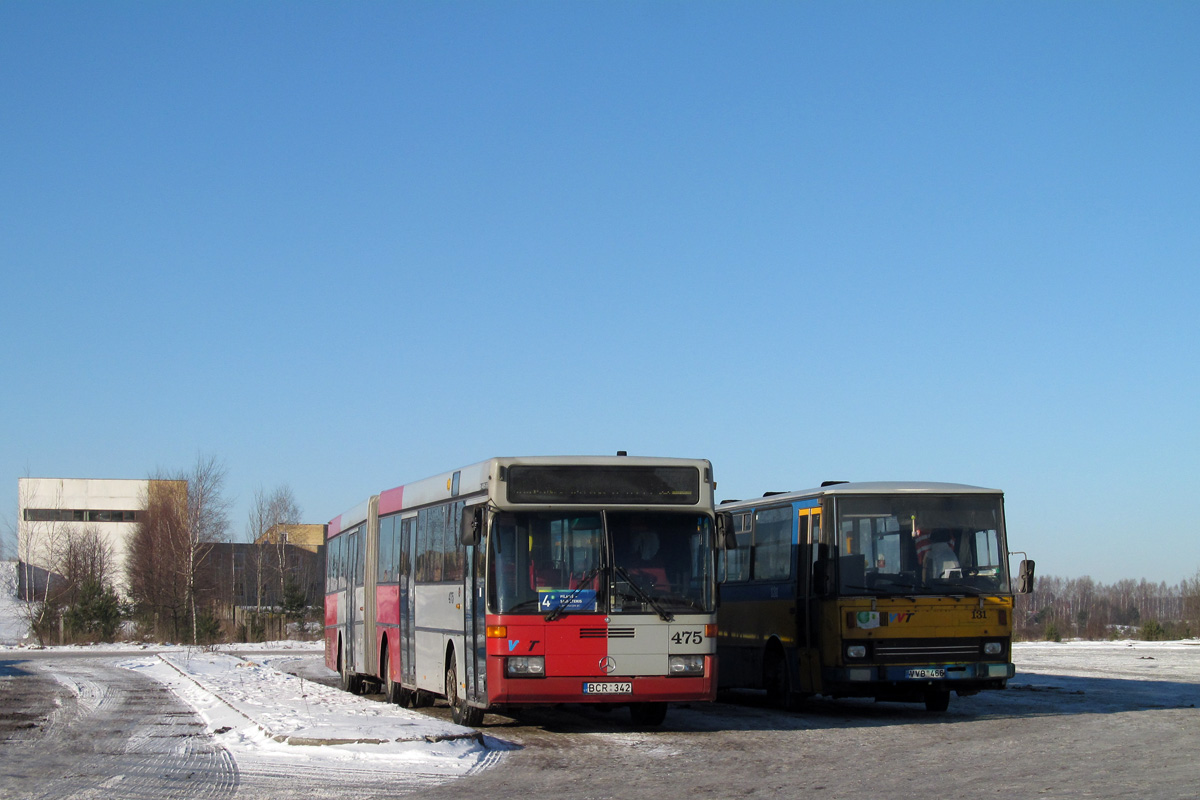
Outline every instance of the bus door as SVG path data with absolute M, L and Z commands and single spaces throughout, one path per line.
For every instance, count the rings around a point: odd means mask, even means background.
M 401 668 L 400 677 L 402 686 L 410 689 L 415 686 L 415 608 L 413 583 L 414 579 L 414 563 L 416 520 L 414 515 L 400 521 L 400 531 L 398 539 L 399 554 L 399 615 Z
M 821 511 L 819 507 L 798 508 L 798 559 L 800 567 L 797 585 L 797 599 L 798 639 L 800 643 L 798 685 L 801 692 L 814 692 L 819 689 L 821 668 L 819 653 L 820 589 L 813 580 L 814 568 L 827 548 L 820 542 L 821 526 Z
M 363 624 L 362 611 L 364 603 L 362 580 L 363 572 L 361 538 L 362 525 L 348 533 L 346 540 L 347 592 L 346 623 L 349 644 L 346 655 L 348 672 L 361 672 L 364 662 Z
M 478 545 L 465 546 L 465 561 L 463 601 L 464 611 L 464 651 L 462 658 L 467 700 L 486 704 L 486 604 L 484 570 L 485 538 L 481 534 Z M 466 506 L 462 512 L 463 526 L 471 525 L 477 521 L 482 531 L 486 521 L 486 505 Z

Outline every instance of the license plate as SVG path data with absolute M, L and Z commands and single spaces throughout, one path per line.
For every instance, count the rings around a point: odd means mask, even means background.
M 909 679 L 943 679 L 946 677 L 944 668 L 917 668 L 907 670 L 906 677 Z
M 587 682 L 583 684 L 583 693 L 586 695 L 632 694 L 632 682 Z

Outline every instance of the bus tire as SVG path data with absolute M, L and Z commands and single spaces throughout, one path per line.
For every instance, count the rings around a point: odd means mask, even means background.
M 657 727 L 664 721 L 668 707 L 667 702 L 644 702 L 630 704 L 630 715 L 632 723 L 639 728 Z
M 457 724 L 469 727 L 478 727 L 482 722 L 484 713 L 482 709 L 469 705 L 465 697 L 460 696 L 455 657 L 452 652 L 449 657 L 446 673 L 446 679 L 445 694 L 451 709 L 452 719 Z
M 399 682 L 394 681 L 391 673 L 390 664 L 390 658 L 388 653 L 386 640 L 384 640 L 380 671 L 382 679 L 385 698 L 385 702 L 404 705 L 402 701 L 402 688 Z
M 772 646 L 768 650 L 764 659 L 763 670 L 763 685 L 766 690 L 768 704 L 773 707 L 791 711 L 796 705 L 791 685 L 791 681 L 784 654 L 778 646 Z
M 950 691 L 947 689 L 930 689 L 925 692 L 924 699 L 926 710 L 930 712 L 945 712 L 948 708 L 950 697 Z
M 361 679 L 357 674 L 352 672 L 345 663 L 340 646 L 339 647 L 338 662 L 339 680 L 339 684 L 342 690 L 354 694 L 360 694 L 362 689 L 362 683 Z

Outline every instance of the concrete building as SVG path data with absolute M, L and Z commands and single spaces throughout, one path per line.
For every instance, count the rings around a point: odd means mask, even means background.
M 131 539 L 145 506 L 151 483 L 182 484 L 182 491 L 186 492 L 186 481 L 176 481 L 42 478 L 21 478 L 18 482 L 18 557 L 20 561 L 50 573 L 61 573 L 68 542 L 75 533 L 94 532 L 111 557 L 109 575 L 117 592 L 126 595 L 126 567 Z
M 278 545 L 282 539 L 282 544 L 289 544 L 316 553 L 324 546 L 327 526 L 323 524 L 286 524 L 272 526 L 267 532 L 258 537 L 254 543 L 258 545 L 269 544 Z

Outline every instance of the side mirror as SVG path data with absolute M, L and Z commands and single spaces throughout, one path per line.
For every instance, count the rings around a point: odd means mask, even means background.
M 716 518 L 717 544 L 721 549 L 731 550 L 737 548 L 736 534 L 734 530 L 732 515 L 728 513 L 718 513 Z
M 1020 563 L 1018 577 L 1018 593 L 1027 594 L 1033 592 L 1034 584 L 1035 562 L 1029 559 L 1023 559 Z
M 480 543 L 482 536 L 484 507 L 480 505 L 465 509 L 462 518 L 462 528 L 460 532 L 460 542 L 466 546 L 474 546 Z

